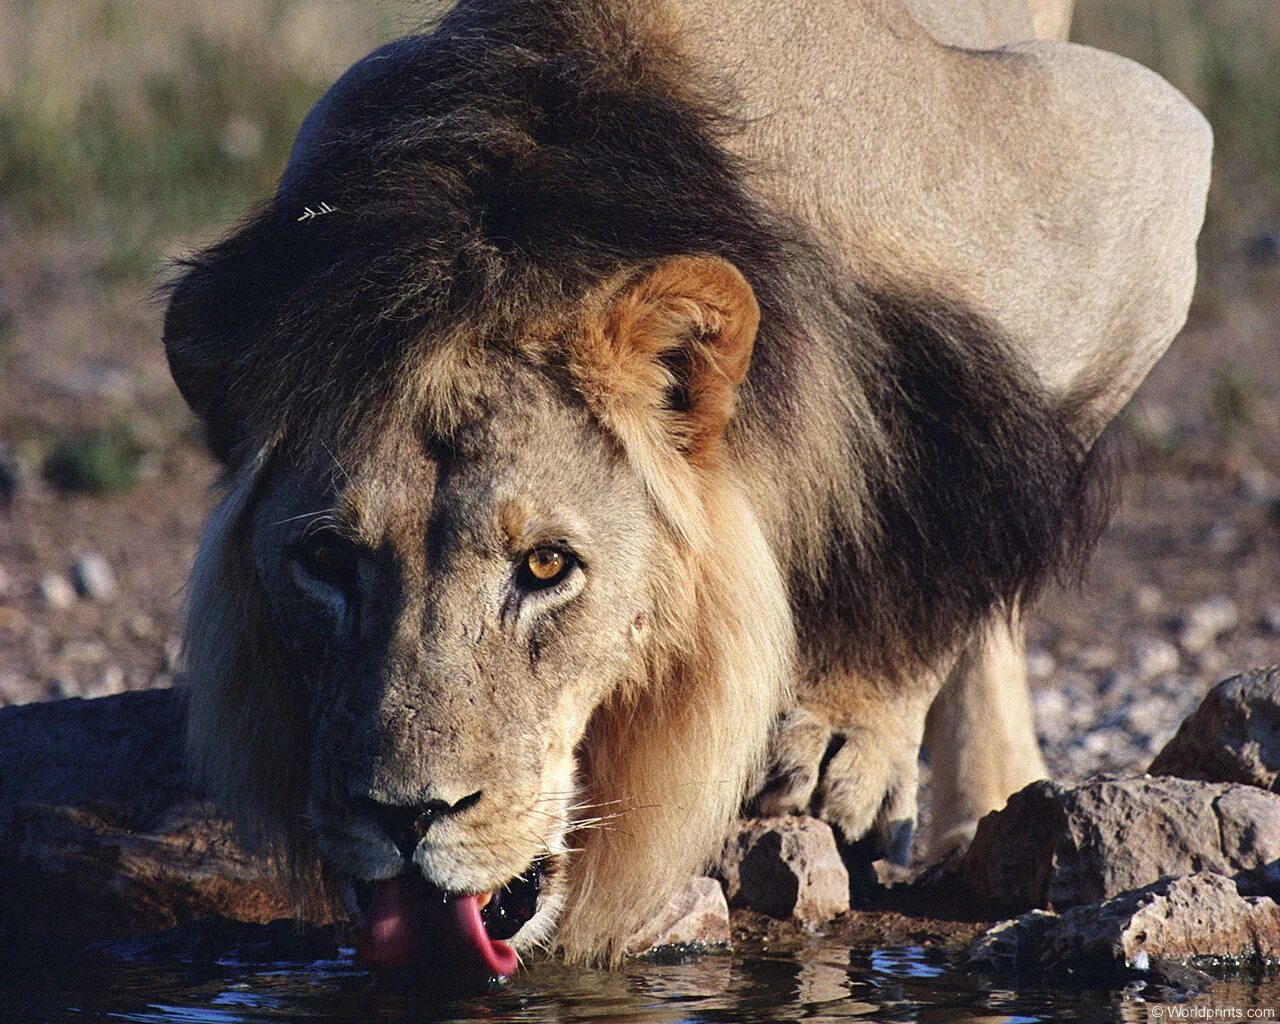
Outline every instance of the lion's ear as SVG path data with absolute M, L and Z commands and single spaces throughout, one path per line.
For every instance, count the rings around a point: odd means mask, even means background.
M 163 343 L 171 374 L 182 396 L 204 427 L 207 442 L 214 456 L 229 467 L 232 463 L 242 428 L 228 405 L 227 380 L 234 376 L 234 350 L 217 326 L 208 322 L 205 297 L 193 271 L 170 285 L 168 305 L 164 319 Z
M 733 265 L 715 257 L 680 257 L 667 260 L 624 285 L 608 300 L 607 309 L 574 353 L 577 382 L 590 403 L 628 446 L 661 446 L 678 453 L 696 467 L 708 466 L 733 412 L 737 387 L 746 375 L 759 321 L 759 309 L 751 286 Z

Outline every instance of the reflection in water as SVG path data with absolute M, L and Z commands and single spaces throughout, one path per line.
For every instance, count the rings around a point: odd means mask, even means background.
M 0 959 L 0 1021 L 82 1022 L 105 1021 L 145 1024 L 255 1024 L 282 1021 L 351 1024 L 369 1022 L 585 1022 L 618 1021 L 632 1024 L 748 1024 L 759 1021 L 844 1021 L 864 1019 L 925 1024 L 960 1022 L 1116 1021 L 1151 1024 L 1153 1003 L 1188 998 L 1187 993 L 1153 992 L 1034 988 L 1015 990 L 967 972 L 936 950 L 908 946 L 856 952 L 812 936 L 792 943 L 666 963 L 635 963 L 615 974 L 542 963 L 486 996 L 445 1000 L 390 988 L 354 969 L 349 958 L 300 964 L 167 964 L 94 961 L 23 963 L 17 956 Z M 1231 1009 L 1280 1006 L 1280 984 L 1265 977 L 1243 975 L 1190 998 L 1193 1005 Z

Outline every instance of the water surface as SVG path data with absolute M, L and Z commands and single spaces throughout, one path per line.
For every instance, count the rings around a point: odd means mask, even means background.
M 121 962 L 102 957 L 81 961 L 11 958 L 0 969 L 0 1020 L 7 1022 L 139 1022 L 143 1024 L 255 1024 L 262 1022 L 467 1022 L 632 1022 L 650 1024 L 685 1022 L 841 1021 L 850 1020 L 945 1022 L 1125 1021 L 1146 1023 L 1184 1019 L 1168 1009 L 1280 1007 L 1280 985 L 1266 976 L 1238 975 L 1199 994 L 1167 990 L 1026 987 L 1015 990 L 960 968 L 952 953 L 912 946 L 854 952 L 813 937 L 781 947 L 758 946 L 666 963 L 634 963 L 614 974 L 540 964 L 485 995 L 450 999 L 392 989 L 353 967 L 348 951 L 334 960 L 274 964 Z

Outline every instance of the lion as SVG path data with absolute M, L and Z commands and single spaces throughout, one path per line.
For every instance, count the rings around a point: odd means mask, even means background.
M 592 963 L 614 964 L 649 913 L 714 856 L 748 797 L 762 814 L 814 813 L 901 863 L 912 847 L 921 745 L 934 768 L 933 851 L 964 845 L 978 819 L 1046 770 L 1034 737 L 1019 618 L 1043 586 L 1080 568 L 1110 510 L 1100 437 L 1186 318 L 1210 164 L 1211 132 L 1191 104 L 1155 75 L 1119 57 L 1063 43 L 1071 5 L 1060 0 L 861 0 L 460 0 L 429 30 L 386 45 L 349 69 L 306 117 L 275 196 L 229 236 L 185 261 L 171 286 L 163 339 L 174 378 L 224 469 L 223 490 L 193 566 L 186 644 L 191 759 L 211 789 L 307 891 L 330 884 L 352 895 L 363 917 L 358 957 L 372 968 L 434 965 L 455 975 L 508 975 L 534 949 Z

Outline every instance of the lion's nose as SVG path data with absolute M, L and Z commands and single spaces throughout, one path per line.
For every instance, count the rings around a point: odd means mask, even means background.
M 438 799 L 412 804 L 389 804 L 367 797 L 358 797 L 355 801 L 357 809 L 379 825 L 405 858 L 411 861 L 415 848 L 431 826 L 442 818 L 459 813 L 475 805 L 482 795 L 479 790 L 452 803 Z

